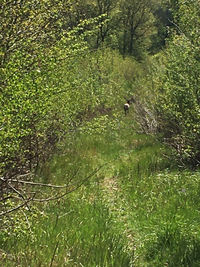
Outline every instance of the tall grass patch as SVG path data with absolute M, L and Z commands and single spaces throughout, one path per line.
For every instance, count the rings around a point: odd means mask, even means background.
M 132 120 L 132 112 L 124 120 L 123 113 L 118 112 L 112 117 L 101 117 L 87 121 L 87 127 L 81 126 L 72 136 L 68 137 L 62 146 L 62 150 L 49 161 L 38 175 L 38 180 L 49 183 L 62 184 L 77 187 L 77 189 L 60 200 L 44 204 L 34 211 L 35 216 L 29 218 L 26 211 L 24 215 L 24 224 L 30 227 L 24 227 L 24 232 L 14 232 L 10 236 L 5 232 L 0 234 L 1 247 L 3 247 L 1 263 L 5 266 L 56 266 L 113 267 L 117 266 L 156 267 L 164 266 L 191 267 L 199 266 L 200 257 L 199 218 L 200 172 L 180 171 L 174 168 L 174 163 L 162 155 L 167 149 L 159 143 L 155 137 L 142 134 L 136 134 Z M 103 167 L 92 176 L 85 180 L 88 175 L 101 166 Z
M 142 175 L 135 169 L 129 169 L 129 175 L 122 176 L 123 170 L 119 177 L 124 191 L 124 196 L 129 204 L 130 210 L 130 221 L 133 228 L 137 233 L 135 243 L 136 241 L 136 266 L 192 266 L 199 266 L 200 262 L 200 251 L 199 210 L 200 208 L 198 200 L 200 192 L 199 181 L 200 175 L 198 171 L 194 173 L 187 171 L 176 171 L 170 172 L 169 170 L 153 173 L 150 175 Z
M 6 266 L 93 266 L 115 266 L 119 263 L 122 266 L 128 266 L 130 261 L 129 256 L 124 249 L 123 240 L 116 232 L 112 231 L 112 219 L 106 207 L 101 202 L 101 197 L 97 197 L 97 193 L 82 189 L 81 192 L 76 192 L 67 199 L 59 201 L 46 207 L 45 212 L 45 216 L 36 222 L 35 226 L 30 233 L 27 232 L 18 239 L 13 237 L 13 242 L 10 240 L 4 243 L 4 249 L 12 256 L 6 258 L 1 262 Z

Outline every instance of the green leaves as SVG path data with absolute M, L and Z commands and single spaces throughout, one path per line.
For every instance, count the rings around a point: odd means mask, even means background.
M 179 1 L 179 9 L 177 14 L 179 18 L 177 28 L 178 34 L 173 34 L 172 38 L 168 42 L 168 48 L 166 52 L 167 63 L 166 66 L 166 72 L 163 78 L 162 77 L 163 87 L 159 99 L 160 105 L 158 102 L 160 117 L 163 124 L 162 129 L 166 137 L 170 137 L 172 142 L 176 149 L 180 158 L 195 164 L 199 164 L 200 155 L 199 130 L 196 130 L 200 128 L 199 119 L 200 99 L 199 76 L 200 64 L 197 55 L 200 51 L 197 45 L 199 37 L 192 34 L 196 31 L 198 25 L 197 21 L 198 7 L 198 3 L 187 1 Z M 191 27 L 188 27 L 188 17 L 191 17 Z
M 70 22 L 66 14 L 70 13 L 71 1 L 53 1 L 49 0 L 45 1 L 22 1 L 8 2 L 3 0 L 0 12 L 0 29 L 1 33 L 0 38 L 0 73 L 2 78 L 1 87 L 0 104 L 1 108 L 0 113 L 0 160 L 4 166 L 0 173 L 9 172 L 16 163 L 19 168 L 16 172 L 19 172 L 23 162 L 25 169 L 38 165 L 41 158 L 45 159 L 53 148 L 56 141 L 61 138 L 68 128 L 72 127 L 73 121 L 82 108 L 74 93 L 70 80 L 76 81 L 77 69 L 75 76 L 72 71 L 75 59 L 85 52 L 88 48 L 85 39 L 96 31 L 96 27 L 104 20 L 103 15 L 98 18 L 84 19 L 81 21 L 77 21 L 76 26 L 70 27 Z M 79 101 L 81 102 L 81 90 L 78 94 Z M 84 88 L 88 87 L 85 83 Z M 75 98 L 71 99 L 73 94 Z

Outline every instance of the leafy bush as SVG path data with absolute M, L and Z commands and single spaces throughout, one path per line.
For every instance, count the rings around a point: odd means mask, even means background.
M 157 104 L 158 111 L 160 119 L 160 128 L 168 142 L 175 148 L 179 158 L 183 162 L 189 162 L 194 165 L 198 165 L 200 161 L 200 144 L 198 140 L 200 140 L 200 126 L 199 122 L 200 116 L 200 109 L 199 102 L 200 98 L 199 81 L 200 74 L 199 76 L 200 65 L 199 56 L 200 52 L 198 43 L 199 37 L 198 31 L 199 27 L 199 3 L 196 1 L 179 1 L 179 9 L 175 15 L 179 17 L 178 24 L 176 26 L 177 33 L 174 33 L 172 37 L 168 42 L 168 47 L 165 55 L 166 57 L 166 69 L 165 73 L 162 77 Z M 188 23 L 188 16 L 190 19 L 190 26 Z

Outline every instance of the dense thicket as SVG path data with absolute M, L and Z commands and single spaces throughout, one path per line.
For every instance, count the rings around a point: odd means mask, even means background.
M 158 106 L 160 121 L 160 128 L 168 142 L 174 147 L 179 158 L 183 162 L 187 162 L 193 165 L 199 165 L 200 161 L 200 145 L 199 141 L 200 135 L 200 126 L 199 122 L 200 116 L 200 56 L 200 45 L 199 47 L 200 35 L 199 33 L 200 23 L 199 19 L 200 15 L 200 6 L 199 1 L 184 1 L 180 0 L 174 2 L 172 6 L 173 22 L 173 30 L 164 54 L 165 62 L 165 69 L 164 74 L 160 80 L 158 96 Z
M 107 106 L 111 106 L 117 101 L 112 98 L 115 90 L 115 96 L 123 94 L 123 89 L 119 90 L 121 85 L 115 78 L 110 76 L 113 70 L 112 57 L 108 51 L 102 54 L 94 51 L 103 47 L 117 48 L 123 54 L 136 55 L 140 58 L 141 51 L 145 52 L 151 45 L 147 45 L 150 34 L 155 30 L 153 26 L 154 22 L 153 11 L 157 8 L 152 1 L 117 1 L 113 0 L 75 1 L 37 1 L 1 1 L 0 19 L 0 64 L 1 88 L 0 103 L 1 107 L 0 118 L 0 163 L 2 179 L 2 188 L 6 187 L 7 181 L 14 175 L 31 171 L 47 158 L 55 143 L 68 131 L 73 129 L 80 121 L 85 114 L 91 112 L 95 106 L 99 108 Z M 87 51 L 91 51 L 95 49 L 90 58 Z
M 0 115 L 0 140 L 1 194 L 2 199 L 10 192 L 16 192 L 16 186 L 10 184 L 12 178 L 19 174 L 26 174 L 32 171 L 47 158 L 57 142 L 68 131 L 73 129 L 79 122 L 81 113 L 85 114 L 89 106 L 93 106 L 99 92 L 93 95 L 94 89 L 92 85 L 92 79 L 96 74 L 91 71 L 92 67 L 88 64 L 83 72 L 79 72 L 79 66 L 85 60 L 80 61 L 80 55 L 87 54 L 87 45 L 84 39 L 92 34 L 91 27 L 94 31 L 102 21 L 101 17 L 92 19 L 82 20 L 74 26 L 70 25 L 69 14 L 73 14 L 71 10 L 72 6 L 71 1 L 2 1 L 0 13 L 0 40 L 1 44 L 0 57 L 1 92 L 0 99 L 1 110 Z M 84 72 L 87 68 L 88 76 Z
M 181 160 L 191 160 L 195 164 L 199 163 L 199 106 L 199 4 L 198 0 L 190 1 L 181 1 L 111 0 L 73 1 L 69 0 L 43 1 L 36 0 L 22 1 L 10 1 L 2 0 L 0 12 L 0 93 L 0 159 L 1 191 L 3 200 L 6 194 L 16 189 L 9 183 L 13 177 L 31 172 L 47 159 L 57 142 L 68 132 L 73 132 L 84 119 L 89 119 L 99 113 L 104 113 L 114 109 L 127 97 L 136 95 L 135 109 L 136 113 L 135 119 L 139 122 L 141 131 L 155 133 L 158 128 L 167 140 L 175 147 Z M 148 53 L 152 55 L 162 50 L 166 51 L 156 55 L 155 72 L 151 65 L 153 61 L 147 57 Z M 143 65 L 136 64 L 133 58 L 139 60 Z
M 200 69 L 200 34 L 200 7 L 199 0 L 25 0 L 0 0 L 0 7 L 0 261 L 2 266 L 133 266 L 200 266 L 199 211 L 199 172 L 181 170 L 175 166 L 199 166 L 200 158 L 200 93 L 199 89 Z M 133 99 L 128 115 L 124 116 L 123 108 L 124 100 Z M 171 150 L 159 143 L 158 136 L 173 149 L 174 155 L 179 161 L 172 160 Z M 165 157 L 170 154 L 170 160 Z

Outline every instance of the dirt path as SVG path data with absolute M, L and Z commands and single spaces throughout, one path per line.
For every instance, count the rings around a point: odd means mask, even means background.
M 117 226 L 120 230 L 122 238 L 125 240 L 126 244 L 126 248 L 132 259 L 134 259 L 134 253 L 135 249 L 134 242 L 134 235 L 133 231 L 130 226 L 130 219 L 131 213 L 127 203 L 124 197 L 116 176 L 108 176 L 110 177 L 105 177 L 101 185 L 103 194 L 103 198 L 107 207 L 108 207 L 111 215 L 116 223 L 116 228 Z M 133 260 L 130 266 L 130 267 L 133 266 Z

